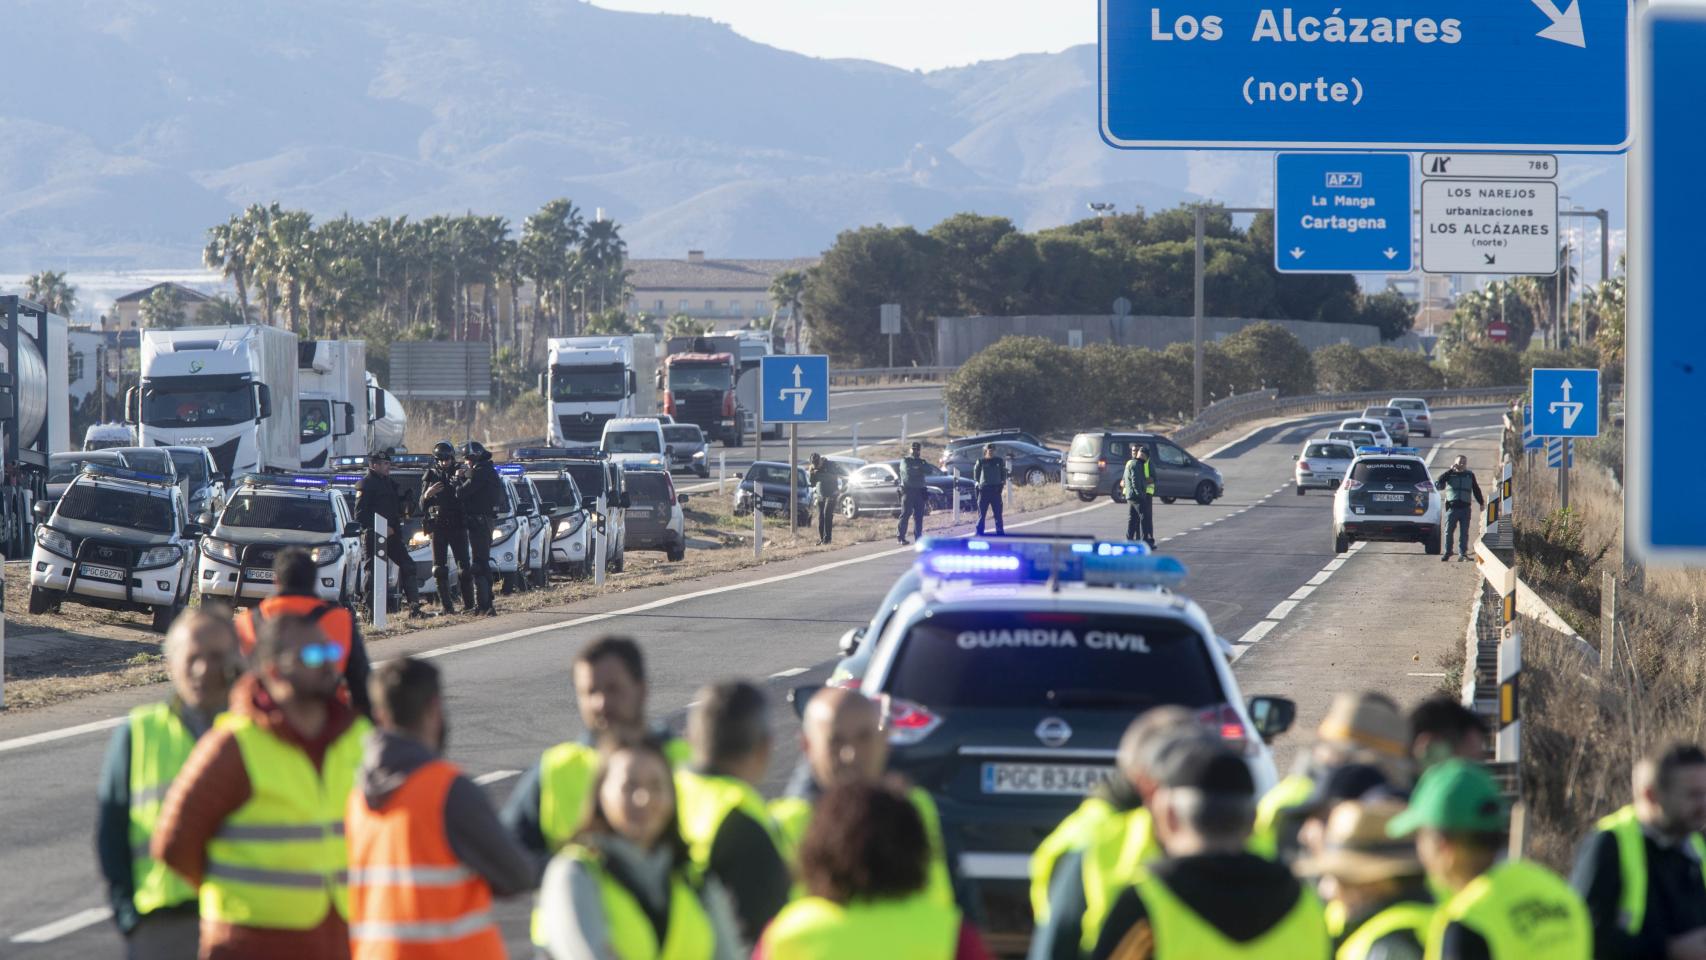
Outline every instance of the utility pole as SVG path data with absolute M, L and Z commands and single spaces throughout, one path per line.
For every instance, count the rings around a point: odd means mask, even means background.
M 1203 344 L 1205 319 L 1204 270 L 1206 207 L 1201 202 L 1194 206 L 1194 296 L 1193 319 L 1193 416 L 1200 415 L 1204 405 L 1204 383 Z M 1272 208 L 1250 207 L 1217 207 L 1223 212 L 1230 214 L 1256 214 L 1270 212 Z

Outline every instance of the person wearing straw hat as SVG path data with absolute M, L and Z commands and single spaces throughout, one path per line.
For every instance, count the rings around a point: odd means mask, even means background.
M 1588 960 L 1593 954 L 1593 936 L 1587 909 L 1579 895 L 1555 873 L 1527 860 L 1500 860 L 1507 823 L 1506 806 L 1491 775 L 1481 765 L 1461 760 L 1450 760 L 1430 768 L 1418 782 L 1406 809 L 1387 824 L 1387 836 L 1396 839 L 1414 835 L 1419 859 L 1426 869 L 1430 885 L 1444 899 L 1430 924 L 1425 953 L 1427 960 L 1512 960 L 1516 958 L 1545 958 L 1549 960 Z
M 1392 840 L 1385 831 L 1389 822 L 1405 809 L 1401 801 L 1383 800 L 1340 802 L 1328 818 L 1321 847 L 1317 853 L 1299 859 L 1294 867 L 1301 876 L 1317 876 L 1329 911 L 1343 916 L 1345 933 L 1338 943 L 1334 960 L 1422 960 L 1425 941 L 1435 908 L 1425 882 L 1425 873 L 1413 844 Z

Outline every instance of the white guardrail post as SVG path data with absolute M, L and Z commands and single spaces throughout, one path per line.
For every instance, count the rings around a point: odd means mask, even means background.
M 761 558 L 764 538 L 762 501 L 763 495 L 763 482 L 755 479 L 753 490 L 753 505 L 752 512 L 754 520 L 754 542 L 753 552 L 754 558 Z
M 1520 710 L 1520 679 L 1522 663 L 1520 630 L 1516 622 L 1517 591 L 1515 570 L 1507 568 L 1500 584 L 1502 630 L 1497 655 L 1498 687 L 1498 721 L 1494 759 L 1500 763 L 1516 763 L 1520 761 L 1521 733 Z
M 5 618 L 4 614 L 5 558 L 0 555 L 0 710 L 5 708 L 4 668 L 5 658 Z
M 902 455 L 903 457 L 907 454 L 904 449 L 909 435 L 908 422 L 909 414 L 903 413 L 901 417 L 899 444 L 903 448 Z
M 387 552 L 388 524 L 384 517 L 375 514 L 373 534 L 374 539 L 372 585 L 370 601 L 372 613 L 372 625 L 376 632 L 387 628 L 387 609 L 389 597 L 389 564 Z
M 611 535 L 612 525 L 607 518 L 606 495 L 601 494 L 596 502 L 598 521 L 604 529 L 594 528 L 594 540 L 595 541 L 593 579 L 596 588 L 602 588 L 605 582 L 608 551 L 608 540 Z
M 726 452 L 719 452 L 718 461 L 718 495 L 721 497 L 726 495 Z
M 859 455 L 859 422 L 855 421 L 852 426 L 852 440 L 851 445 L 852 451 L 852 456 L 856 459 Z
M 960 506 L 958 492 L 958 484 L 960 477 L 960 472 L 957 467 L 952 470 L 952 484 L 950 488 L 950 498 L 952 505 L 952 524 L 956 526 L 961 522 L 960 513 Z

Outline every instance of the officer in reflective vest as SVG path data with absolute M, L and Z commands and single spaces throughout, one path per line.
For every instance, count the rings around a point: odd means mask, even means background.
M 888 743 L 881 725 L 881 712 L 874 701 L 844 687 L 825 687 L 812 696 L 802 719 L 802 762 L 784 796 L 770 802 L 769 811 L 783 839 L 788 857 L 793 861 L 812 818 L 813 806 L 827 788 L 847 782 L 877 782 L 883 778 L 888 764 Z M 916 807 L 930 841 L 929 893 L 950 905 L 955 899 L 936 806 L 928 791 L 913 786 L 906 793 Z
M 319 568 L 308 551 L 296 546 L 279 550 L 274 561 L 275 595 L 262 600 L 256 607 L 239 611 L 233 620 L 246 655 L 254 649 L 258 621 L 281 615 L 291 615 L 315 621 L 327 639 L 340 648 L 336 669 L 344 681 L 342 693 L 363 717 L 372 717 L 367 685 L 370 664 L 363 639 L 350 609 L 338 603 L 320 598 L 316 589 Z
M 636 740 L 648 735 L 646 720 L 647 687 L 644 657 L 639 647 L 631 638 L 603 635 L 582 648 L 573 662 L 572 677 L 584 735 L 545 750 L 539 762 L 522 777 L 504 805 L 502 823 L 515 840 L 532 855 L 537 873 L 542 873 L 551 856 L 567 845 L 580 826 L 589 806 L 592 782 L 601 762 L 599 740 Z M 686 742 L 660 733 L 666 754 L 676 766 L 684 766 L 691 757 Z M 543 945 L 539 936 L 535 911 L 535 945 Z
M 1128 503 L 1128 521 L 1126 539 L 1132 541 L 1141 539 L 1151 547 L 1155 545 L 1153 525 L 1153 497 L 1155 493 L 1155 485 L 1152 467 L 1149 461 L 1147 444 L 1137 442 L 1132 445 L 1132 458 L 1126 462 L 1123 473 L 1121 491 Z
M 712 878 L 726 888 L 734 903 L 743 942 L 751 943 L 788 900 L 793 882 L 783 852 L 786 845 L 758 790 L 769 764 L 771 749 L 766 700 L 760 688 L 745 682 L 724 682 L 700 689 L 689 717 L 689 737 L 693 753 L 693 766 L 676 774 L 680 826 L 697 878 Z
M 1585 840 L 1577 858 L 1571 883 L 1585 900 L 1594 931 L 1596 957 L 1706 957 L 1706 844 L 1700 832 L 1706 827 L 1706 754 L 1695 744 L 1677 742 L 1638 760 L 1633 769 L 1633 803 L 1600 820 L 1595 831 Z
M 349 956 L 344 813 L 361 762 L 362 740 L 371 726 L 338 697 L 337 649 L 311 620 L 289 615 L 267 618 L 259 628 L 253 658 L 256 674 L 237 681 L 228 711 L 198 743 L 168 793 L 150 853 L 200 890 L 202 960 L 247 960 L 285 955 L 337 959 Z
M 832 786 L 822 797 L 800 846 L 800 875 L 808 895 L 787 905 L 767 928 L 753 956 L 755 960 L 947 960 L 986 955 L 974 929 L 964 923 L 957 908 L 928 892 L 930 845 L 923 820 L 904 790 L 892 784 L 857 780 Z
M 1160 751 L 1179 739 L 1210 737 L 1193 712 L 1178 706 L 1161 706 L 1146 711 L 1130 724 L 1121 739 L 1116 760 L 1119 774 L 1090 797 L 1041 844 L 1031 859 L 1031 898 L 1037 931 L 1031 944 L 1031 960 L 1074 960 L 1094 947 L 1109 908 L 1145 864 L 1160 858 L 1162 853 L 1145 800 L 1157 788 L 1152 769 Z
M 1474 474 L 1468 470 L 1466 456 L 1459 455 L 1452 465 L 1437 478 L 1435 486 L 1440 490 L 1446 513 L 1446 525 L 1442 540 L 1441 561 L 1448 561 L 1451 555 L 1451 542 L 1454 530 L 1457 535 L 1459 560 L 1468 561 L 1468 540 L 1471 523 L 1470 502 L 1471 496 L 1477 505 L 1484 506 L 1484 498 Z
M 349 862 L 351 952 L 354 960 L 497 960 L 506 956 L 501 936 L 491 914 L 493 895 L 509 895 L 533 889 L 535 868 L 527 855 L 502 829 L 482 790 L 442 757 L 447 728 L 438 672 L 428 661 L 402 657 L 382 663 L 371 682 L 377 730 L 368 738 L 360 785 L 350 796 L 345 817 Z
M 1386 825 L 1405 808 L 1399 800 L 1381 800 L 1339 802 L 1329 815 L 1318 852 L 1300 859 L 1295 866 L 1299 875 L 1321 878 L 1321 894 L 1328 899 L 1328 908 L 1342 918 L 1343 932 L 1334 960 L 1419 960 L 1435 908 L 1414 845 L 1388 838 Z
M 1593 954 L 1592 932 L 1584 902 L 1561 878 L 1535 863 L 1521 860 L 1500 860 L 1506 826 L 1506 808 L 1491 775 L 1476 763 L 1452 759 L 1431 768 L 1419 779 L 1407 809 L 1388 824 L 1388 835 L 1397 838 L 1415 835 L 1419 858 L 1425 866 L 1431 886 L 1444 898 L 1429 927 L 1425 956 L 1430 960 L 1471 957 L 1507 960 L 1514 958 L 1545 958 L 1549 960 L 1588 960 Z
M 239 670 L 237 639 L 228 618 L 196 610 L 180 616 L 165 636 L 164 651 L 174 695 L 168 700 L 135 708 L 113 734 L 98 789 L 97 851 L 115 921 L 124 938 L 130 960 L 174 960 L 197 955 L 199 923 L 196 890 L 150 855 L 149 848 L 167 789 L 214 718 L 225 709 L 230 688 Z
M 1316 958 L 1328 956 L 1330 944 L 1319 899 L 1284 866 L 1246 851 L 1254 810 L 1254 783 L 1245 758 L 1215 739 L 1191 739 L 1164 748 L 1156 763 L 1157 788 L 1149 802 L 1154 825 L 1167 856 L 1139 870 L 1133 883 L 1114 902 L 1091 954 L 1092 960 L 1142 955 L 1158 960 L 1240 960 L 1244 958 Z

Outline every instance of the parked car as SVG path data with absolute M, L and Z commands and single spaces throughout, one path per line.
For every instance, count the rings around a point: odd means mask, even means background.
M 868 464 L 854 472 L 846 479 L 839 506 L 841 514 L 850 519 L 869 514 L 900 514 L 901 508 L 900 459 Z M 955 484 L 952 474 L 937 471 L 926 476 L 927 506 L 931 512 L 952 509 L 949 491 Z M 969 477 L 963 474 L 957 486 L 961 510 L 975 510 L 976 486 Z
M 1224 478 L 1216 468 L 1196 458 L 1164 436 L 1155 433 L 1096 430 L 1080 433 L 1075 437 L 1066 459 L 1066 487 L 1087 503 L 1102 495 L 1110 495 L 1117 501 L 1124 501 L 1120 486 L 1126 462 L 1131 459 L 1133 447 L 1140 444 L 1147 447 L 1158 496 L 1165 504 L 1183 498 L 1193 498 L 1200 504 L 1207 505 L 1225 495 Z
M 1015 441 L 1041 447 L 1046 446 L 1038 436 L 1030 432 L 1014 428 L 1000 428 L 949 440 L 946 446 L 949 452 L 962 447 L 974 446 L 979 448 L 986 443 L 1002 441 Z
M 1058 451 L 1017 440 L 993 441 L 997 456 L 1006 459 L 1010 480 L 1016 485 L 1035 486 L 1060 481 L 1064 470 L 1064 455 Z M 940 465 L 943 472 L 950 473 L 957 468 L 963 478 L 972 478 L 975 465 L 983 457 L 984 444 L 958 447 L 945 452 Z
M 757 504 L 766 516 L 784 516 L 788 511 L 789 468 L 787 464 L 773 461 L 757 461 L 749 467 L 734 494 L 732 509 L 735 516 L 748 516 Z M 807 525 L 811 521 L 812 497 L 806 469 L 801 466 L 796 468 L 795 502 L 796 506 L 796 525 Z M 755 492 L 758 484 L 762 484 L 762 496 Z
M 694 424 L 664 424 L 662 428 L 670 470 L 690 470 L 703 479 L 709 476 L 708 456 L 708 442 L 699 426 Z
M 677 494 L 670 474 L 663 470 L 632 468 L 627 471 L 626 480 L 630 502 L 627 515 L 628 549 L 663 551 L 670 562 L 678 562 L 685 558 L 685 528 L 683 507 L 688 499 L 686 494 Z
M 45 501 L 50 503 L 57 502 L 74 480 L 81 475 L 85 466 L 92 464 L 121 468 L 128 466 L 122 455 L 109 449 L 92 451 L 56 453 L 50 454 Z
M 191 516 L 197 516 L 202 512 L 217 512 L 222 508 L 226 493 L 226 478 L 219 475 L 217 466 L 210 452 L 203 446 L 174 445 L 159 448 L 170 456 L 179 475 L 186 483 L 189 494 L 188 500 Z

